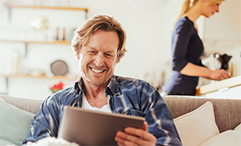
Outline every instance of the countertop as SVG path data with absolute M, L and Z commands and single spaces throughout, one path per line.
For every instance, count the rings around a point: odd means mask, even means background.
M 196 95 L 201 95 L 213 92 L 220 90 L 224 88 L 230 88 L 238 86 L 241 86 L 241 76 L 237 76 L 235 77 L 231 77 L 231 78 L 219 81 L 217 81 L 217 82 L 205 85 L 202 86 L 196 90 Z

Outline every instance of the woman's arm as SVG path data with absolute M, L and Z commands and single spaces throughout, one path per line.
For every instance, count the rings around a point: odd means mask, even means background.
M 230 76 L 227 71 L 223 70 L 225 69 L 215 70 L 211 70 L 205 67 L 201 66 L 195 65 L 189 62 L 188 64 L 179 72 L 185 75 L 192 76 L 199 76 L 210 79 L 215 80 L 219 80 L 217 81 L 224 79 L 230 78 Z

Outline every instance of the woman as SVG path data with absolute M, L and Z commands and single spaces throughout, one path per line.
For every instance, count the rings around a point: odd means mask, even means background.
M 163 92 L 168 95 L 195 95 L 196 89 L 197 83 L 198 85 L 199 76 L 210 79 L 214 80 L 218 80 L 218 81 L 223 79 L 230 78 L 230 76 L 224 69 L 218 70 L 211 70 L 207 68 L 203 65 L 201 61 L 201 57 L 204 51 L 204 47 L 202 42 L 198 34 L 198 29 L 196 24 L 196 20 L 201 16 L 208 18 L 213 15 L 217 12 L 219 12 L 219 6 L 224 0 L 185 0 L 183 4 L 182 10 L 180 16 L 179 16 L 173 31 L 172 38 L 172 74 L 165 84 L 162 88 Z

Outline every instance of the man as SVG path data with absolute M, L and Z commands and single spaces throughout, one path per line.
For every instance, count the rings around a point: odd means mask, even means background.
M 114 71 L 115 66 L 124 55 L 126 51 L 125 47 L 126 35 L 120 24 L 113 18 L 105 15 L 98 15 L 87 21 L 86 21 L 84 25 L 75 31 L 75 35 L 72 41 L 72 45 L 75 55 L 79 62 L 81 72 L 81 76 L 74 85 L 75 86 L 63 90 L 47 98 L 41 106 L 39 111 L 33 120 L 28 136 L 23 143 L 30 141 L 34 142 L 45 137 L 52 136 L 57 137 L 59 125 L 62 115 L 64 105 L 69 105 L 87 109 L 99 110 L 100 111 L 141 116 L 145 117 L 146 121 L 144 125 L 143 129 L 137 129 L 130 127 L 126 128 L 124 132 L 118 131 L 114 140 L 120 145 L 144 145 L 148 146 L 161 145 L 182 145 L 169 110 L 167 106 L 157 90 L 156 90 L 148 83 L 140 80 L 115 76 Z

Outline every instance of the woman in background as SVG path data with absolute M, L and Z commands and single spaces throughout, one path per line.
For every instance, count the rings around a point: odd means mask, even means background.
M 197 83 L 198 85 L 199 76 L 210 79 L 215 80 L 220 80 L 230 78 L 230 76 L 224 69 L 218 70 L 211 70 L 207 68 L 203 65 L 201 61 L 201 57 L 204 52 L 204 47 L 201 39 L 198 34 L 198 29 L 196 24 L 196 20 L 201 16 L 208 18 L 213 15 L 217 12 L 219 12 L 219 6 L 224 0 L 185 0 L 183 4 L 182 10 L 177 22 L 176 23 L 172 35 L 172 47 L 171 45 L 172 53 L 172 74 L 165 84 L 162 88 L 163 93 L 161 94 L 168 95 L 195 95 L 196 89 Z

